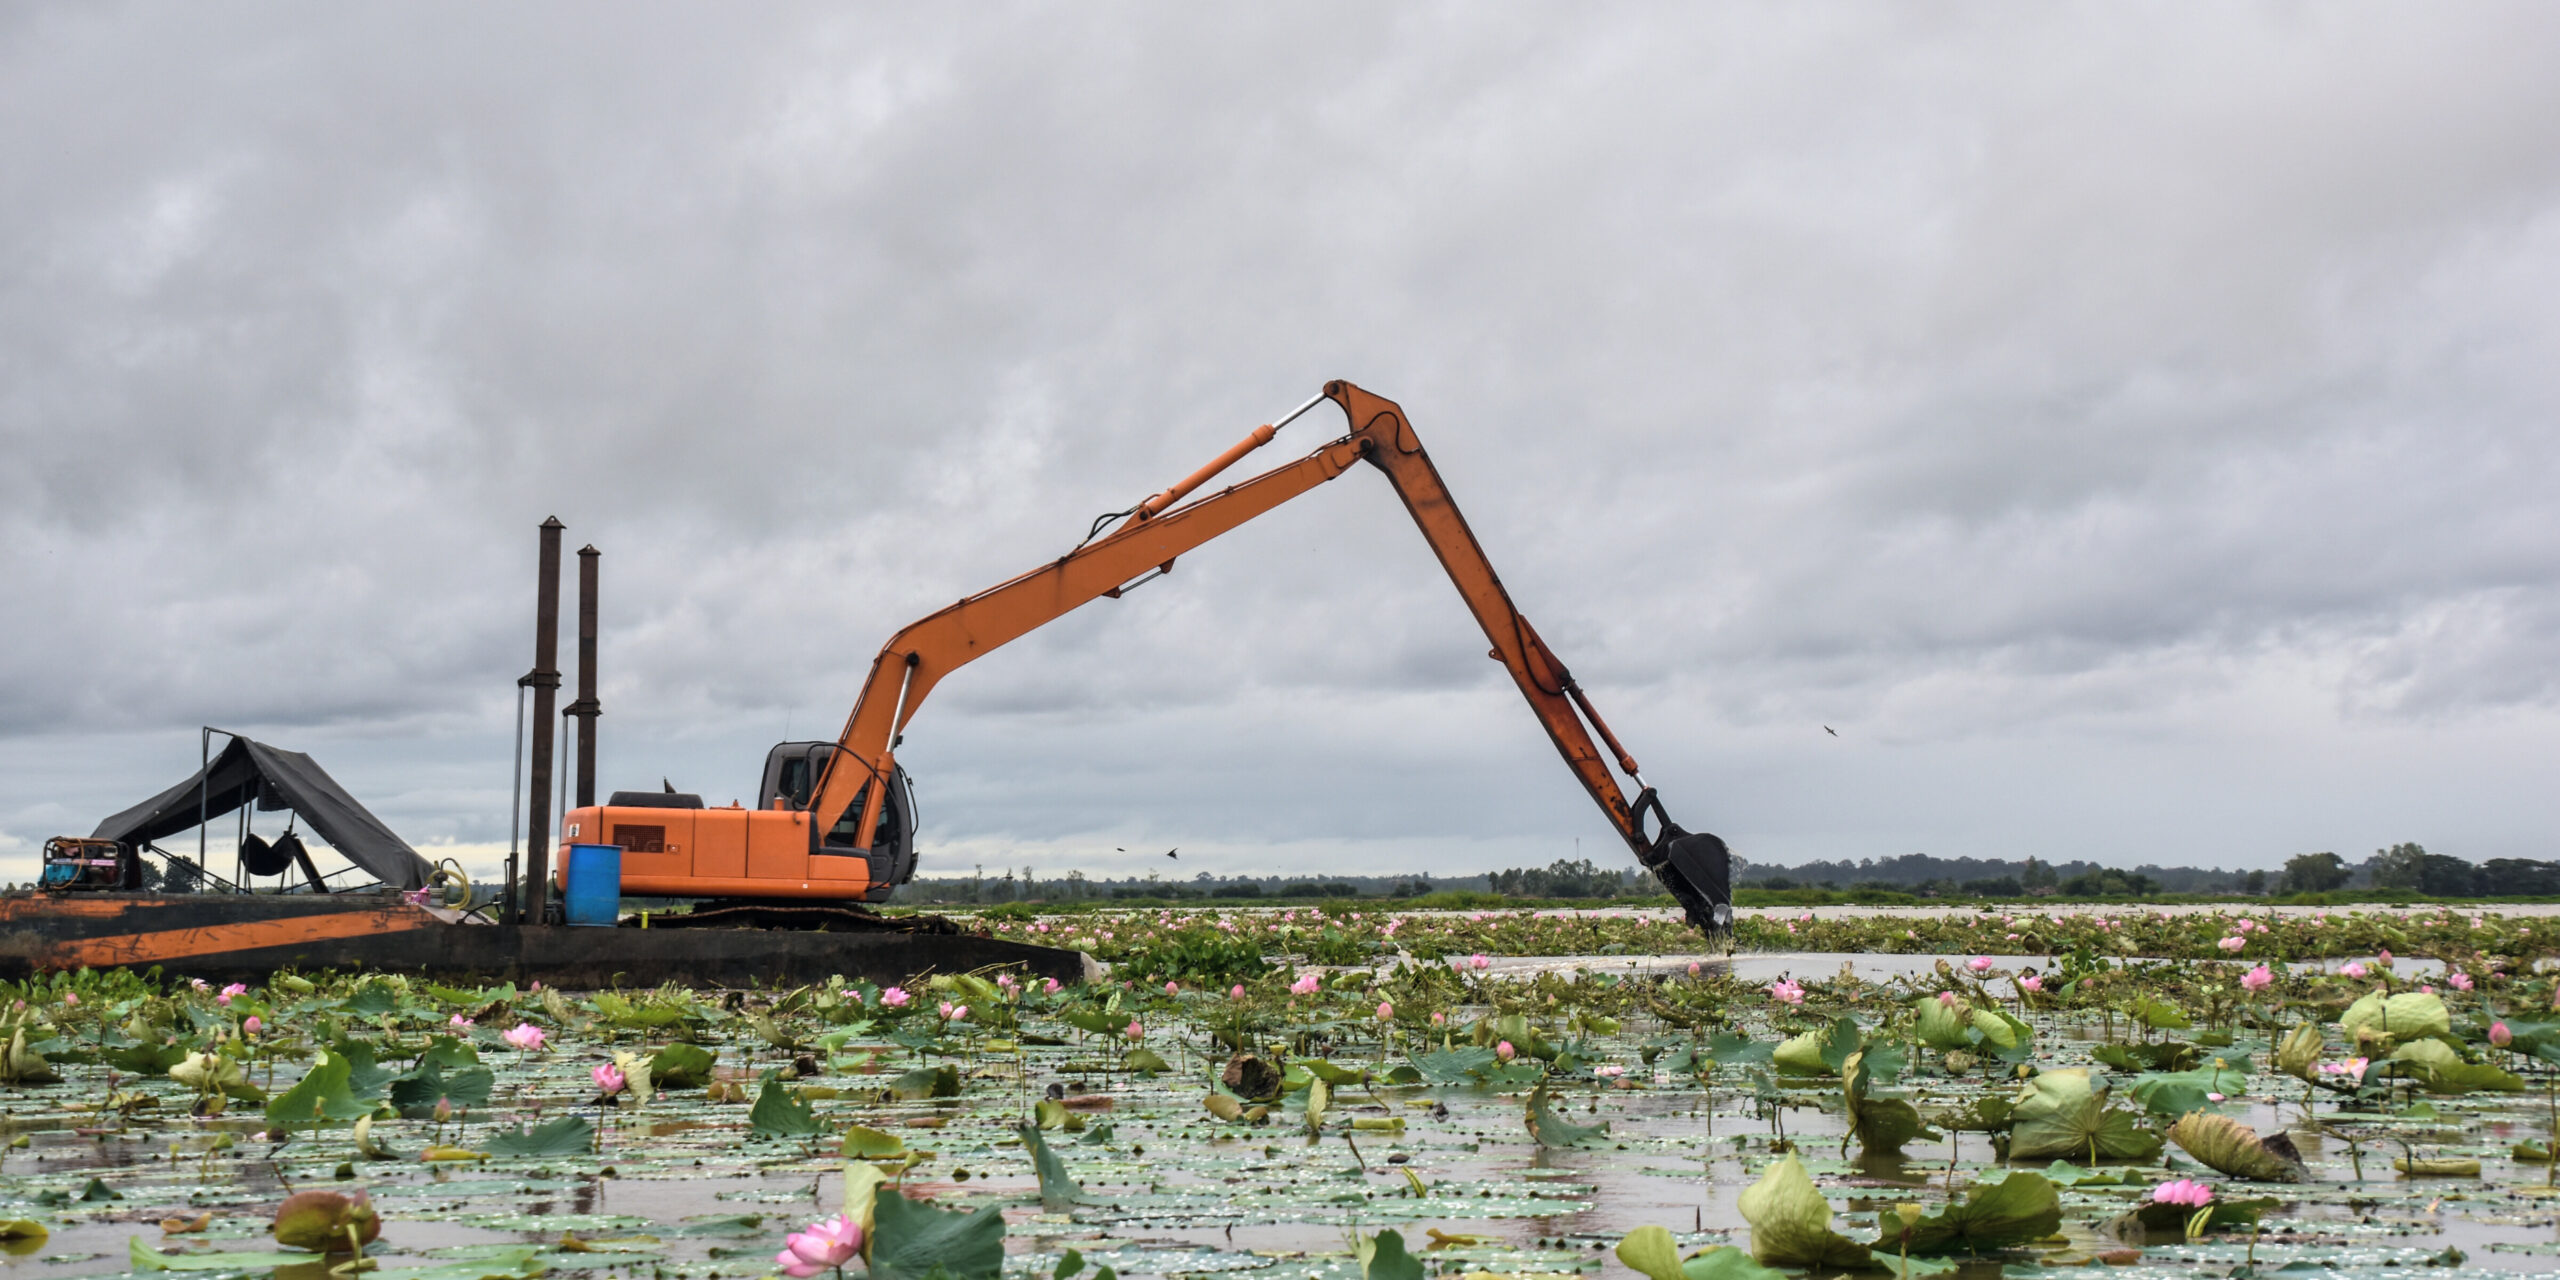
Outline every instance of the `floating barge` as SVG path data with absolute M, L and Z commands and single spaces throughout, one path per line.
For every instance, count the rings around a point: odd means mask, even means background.
M 189 894 L 11 891 L 0 894 L 0 980 L 82 968 L 161 968 L 167 976 L 262 984 L 283 969 L 387 972 L 452 982 L 541 982 L 570 990 L 654 986 L 671 982 L 694 987 L 789 987 L 841 976 L 893 984 L 929 972 L 966 972 L 995 966 L 1071 984 L 1087 977 L 1083 953 L 979 936 L 938 917 L 844 917 L 795 927 L 597 927 L 539 926 L 471 922 L 446 909 L 414 905 L 397 893 L 281 894 Z

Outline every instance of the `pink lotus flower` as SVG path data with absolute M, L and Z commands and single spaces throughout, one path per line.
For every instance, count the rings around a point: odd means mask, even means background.
M 1165 993 L 1169 996 L 1177 995 L 1179 991 L 1179 987 L 1177 982 L 1168 980 L 1165 985 Z
M 1053 995 L 1057 994 L 1061 988 L 1060 983 L 1052 977 L 1045 979 L 1044 994 Z
M 1594 1073 L 1597 1078 L 1604 1079 L 1616 1079 L 1625 1075 L 1626 1067 L 1619 1065 L 1607 1065 L 1594 1068 Z
M 2475 986 L 2475 980 L 2466 973 L 2461 971 L 2455 971 L 2446 978 L 2446 985 L 2458 991 L 2472 991 Z
M 1977 975 L 1989 972 L 1993 966 L 1993 962 L 1988 956 L 1977 956 L 1967 962 L 1967 967 Z
M 1958 1003 L 1959 997 L 1953 991 L 1941 991 L 1937 996 L 1937 1000 L 1942 1006 L 1952 1008 Z
M 1496 1050 L 1497 1058 L 1503 1062 L 1510 1062 L 1515 1058 L 1517 1051 L 1509 1040 L 1503 1040 L 1497 1043 Z
M 2240 981 L 2244 989 L 2253 992 L 2265 989 L 2273 983 L 2274 976 L 2269 965 L 2262 963 L 2243 975 Z
M 1142 1024 L 1134 1018 L 1125 1028 L 1123 1033 L 1128 1040 L 1135 1041 L 1142 1039 L 1144 1034 Z
M 1806 994 L 1801 984 L 1792 979 L 1782 979 L 1772 984 L 1768 991 L 1772 1001 L 1793 1006 L 1802 1004 Z
M 2516 1033 L 2507 1029 L 2507 1024 L 2503 1022 L 2491 1022 L 2489 1026 L 2489 1042 L 2503 1049 L 2516 1042 Z
M 2028 993 L 2039 993 L 2043 988 L 2043 981 L 2039 975 L 2029 974 L 2016 979 L 2018 986 Z
M 471 1029 L 475 1024 L 473 1020 L 457 1012 L 449 1020 L 449 1026 L 459 1029 Z
M 1469 962 L 1474 969 L 1481 971 L 1489 969 L 1491 962 L 1488 956 L 1482 953 L 1476 953 L 1471 956 Z
M 2341 975 L 2353 979 L 2361 979 L 2367 976 L 2369 971 L 2365 965 L 2360 962 L 2350 961 L 2342 966 L 2340 971 Z
M 592 1068 L 591 1077 L 601 1093 L 608 1096 L 621 1093 L 628 1085 L 626 1074 L 615 1064 L 608 1062 Z
M 2237 952 L 2245 948 L 2248 939 L 2243 935 L 2235 935 L 2219 939 L 2216 945 L 2227 952 Z
M 503 1040 L 521 1051 L 534 1051 L 544 1048 L 547 1037 L 543 1030 L 529 1023 L 520 1023 L 515 1027 L 501 1034 Z
M 2219 1092 L 2209 1092 L 2206 1096 L 2210 1102 L 2218 1104 L 2227 1101 L 2227 1095 Z
M 2369 1059 L 2364 1057 L 2355 1057 L 2341 1063 L 2322 1063 L 2320 1069 L 2323 1074 L 2350 1076 L 2359 1084 L 2363 1081 L 2369 1066 Z
M 788 1275 L 803 1280 L 827 1270 L 838 1270 L 859 1256 L 862 1234 L 861 1227 L 846 1215 L 840 1215 L 813 1223 L 804 1231 L 787 1235 L 785 1248 L 776 1255 L 775 1261 Z
M 942 1014 L 947 1020 L 964 1022 L 968 1020 L 970 1013 L 968 1005 L 952 1005 L 947 1003 L 942 1006 Z
M 881 1003 L 884 1008 L 901 1008 L 911 1003 L 912 995 L 901 987 L 891 986 L 882 992 Z
M 1436 1026 L 1441 1026 L 1445 1025 L 1445 1014 L 1441 1012 L 1434 1012 L 1431 1016 L 1431 1023 Z
M 2379 951 L 2377 957 L 2379 963 L 2387 967 L 2393 963 L 2393 955 L 2389 949 L 2385 948 Z
M 1009 973 L 1000 972 L 995 980 L 998 987 L 1009 992 L 1018 985 L 1016 979 Z
M 1289 988 L 1291 995 L 1314 995 L 1320 988 L 1321 982 L 1320 975 L 1312 971 L 1302 974 Z
M 243 1030 L 246 1035 L 255 1036 L 261 1034 L 264 1025 L 258 1015 L 251 1015 L 243 1022 Z
M 2189 1179 L 2180 1179 L 2155 1186 L 2152 1197 L 2153 1202 L 2191 1208 L 2202 1208 L 2212 1203 L 2215 1193 L 2209 1185 Z

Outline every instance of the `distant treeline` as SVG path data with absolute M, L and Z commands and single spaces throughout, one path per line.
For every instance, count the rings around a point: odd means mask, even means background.
M 2351 863 L 2331 851 L 2294 855 L 2279 873 L 2142 864 L 2129 871 L 2084 861 L 2047 862 L 2031 857 L 2022 861 L 1906 855 L 1882 859 L 1808 863 L 1793 867 L 1737 866 L 1736 884 L 1769 889 L 1890 890 L 1926 897 L 2139 896 L 2153 894 L 2217 894 L 2262 895 L 2333 892 L 2361 888 L 2401 890 L 2441 897 L 2560 896 L 2560 862 L 2506 858 L 2477 863 L 2428 851 L 2413 842 L 2378 850 L 2368 859 Z
M 1918 853 L 1888 858 L 1818 862 L 1782 867 L 1733 862 L 1736 887 L 1906 894 L 1924 898 L 2133 897 L 2162 894 L 2281 895 L 2372 888 L 2447 897 L 2560 896 L 2560 862 L 2500 858 L 2476 864 L 2404 842 L 2353 864 L 2330 852 L 2295 855 L 2280 872 L 2141 865 L 2128 870 L 2080 860 L 1944 858 Z M 1399 876 L 1239 877 L 1200 872 L 1184 880 L 1155 875 L 1097 880 L 1075 870 L 1049 876 L 1029 867 L 989 875 L 920 879 L 900 890 L 899 901 L 920 904 L 1158 900 L 1313 901 L 1374 897 L 1408 899 L 1438 894 L 1526 900 L 1649 898 L 1663 892 L 1652 876 L 1633 866 L 1604 867 L 1589 859 L 1558 860 L 1544 867 L 1514 868 L 1465 877 Z
M 1609 899 L 1658 893 L 1658 884 L 1639 868 L 1609 869 L 1585 859 L 1559 860 L 1543 868 L 1518 868 L 1465 877 L 1435 877 L 1431 875 L 1290 877 L 1224 877 L 1201 872 L 1186 880 L 1165 879 L 1161 875 L 1097 880 L 1073 870 L 1052 876 L 1041 876 L 1034 867 L 959 878 L 920 878 L 899 890 L 898 901 L 919 904 L 1000 903 L 1022 901 L 1071 902 L 1195 899 L 1313 901 L 1374 897 L 1408 899 L 1437 894 L 1467 894 L 1524 899 Z

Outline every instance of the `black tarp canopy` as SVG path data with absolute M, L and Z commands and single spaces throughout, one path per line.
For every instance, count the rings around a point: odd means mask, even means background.
M 342 856 L 389 887 L 411 890 L 425 885 L 432 866 L 342 788 L 309 756 L 234 736 L 203 770 L 169 789 L 100 823 L 92 838 L 122 841 L 137 848 L 253 802 L 262 810 L 291 809 Z

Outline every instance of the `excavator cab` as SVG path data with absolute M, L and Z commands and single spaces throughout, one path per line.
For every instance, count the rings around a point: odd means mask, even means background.
M 880 807 L 872 839 L 867 843 L 871 886 L 864 899 L 884 902 L 897 885 L 911 881 L 917 861 L 914 840 L 916 807 L 911 782 L 903 767 L 893 767 L 891 783 Z M 768 754 L 759 791 L 759 810 L 807 811 L 817 786 L 839 746 L 834 742 L 806 741 L 777 744 Z M 867 782 L 834 828 L 824 834 L 820 851 L 864 849 L 865 842 L 857 838 L 859 820 L 869 800 Z

